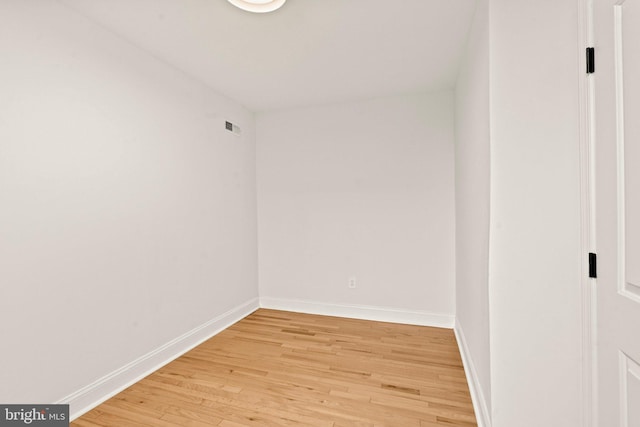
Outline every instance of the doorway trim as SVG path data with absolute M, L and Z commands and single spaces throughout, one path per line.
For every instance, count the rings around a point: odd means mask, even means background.
M 580 112 L 579 132 L 581 212 L 581 270 L 580 279 L 582 306 L 582 367 L 581 389 L 582 423 L 583 427 L 597 427 L 598 415 L 597 359 L 597 300 L 596 287 L 597 279 L 589 277 L 588 253 L 596 253 L 595 206 L 595 99 L 594 74 L 586 74 L 585 65 L 579 64 L 578 69 Z M 583 58 L 587 47 L 594 47 L 593 0 L 578 0 L 578 10 L 579 28 L 578 40 L 579 58 Z

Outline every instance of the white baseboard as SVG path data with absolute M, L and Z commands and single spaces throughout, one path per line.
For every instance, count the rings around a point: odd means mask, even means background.
M 220 315 L 163 345 L 75 392 L 59 400 L 56 404 L 70 404 L 70 417 L 72 421 L 141 379 L 185 353 L 253 312 L 259 308 L 258 297 L 251 300 Z
M 491 427 L 491 419 L 481 385 L 480 385 L 476 370 L 472 360 L 462 328 L 456 320 L 454 331 L 460 350 L 468 385 L 469 386 L 478 427 Z
M 426 326 L 448 328 L 453 328 L 455 317 L 452 315 L 422 311 L 411 311 L 394 308 L 355 305 L 333 304 L 301 300 L 264 297 L 260 297 L 260 307 L 281 310 L 313 314 L 368 320 Z

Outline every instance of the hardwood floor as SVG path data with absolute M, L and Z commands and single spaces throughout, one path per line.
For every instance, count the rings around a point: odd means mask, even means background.
M 353 426 L 399 426 L 404 427 L 477 426 L 458 348 L 453 331 L 445 329 L 356 320 L 261 309 L 254 313 L 74 421 L 71 426 L 225 426 L 303 425 L 340 427 Z

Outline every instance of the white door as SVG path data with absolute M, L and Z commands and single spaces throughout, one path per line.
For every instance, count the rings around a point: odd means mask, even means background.
M 594 0 L 594 22 L 595 72 L 593 76 L 595 88 L 596 200 L 596 241 L 598 260 L 597 296 L 598 396 L 598 427 L 640 427 L 640 0 Z

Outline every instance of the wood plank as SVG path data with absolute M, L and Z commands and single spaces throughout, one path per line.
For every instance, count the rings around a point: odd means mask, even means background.
M 261 309 L 130 387 L 73 422 L 71 426 L 245 426 L 304 425 L 328 427 L 353 426 L 408 426 L 425 427 L 450 426 L 470 427 L 477 426 L 459 351 L 453 331 L 446 329 L 348 319 Z

